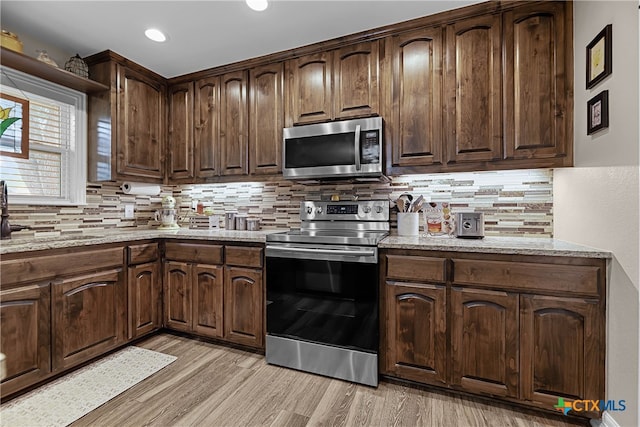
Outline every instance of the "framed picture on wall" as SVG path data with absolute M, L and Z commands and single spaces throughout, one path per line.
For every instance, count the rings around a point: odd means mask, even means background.
M 587 133 L 590 135 L 609 126 L 608 89 L 598 94 L 588 101 L 587 106 Z
M 586 88 L 589 89 L 595 86 L 607 76 L 612 73 L 612 25 L 609 24 L 586 46 Z

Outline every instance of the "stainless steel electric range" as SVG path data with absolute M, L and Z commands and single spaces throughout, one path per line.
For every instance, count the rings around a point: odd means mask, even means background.
M 378 343 L 379 329 L 378 306 L 378 244 L 389 232 L 389 202 L 385 200 L 370 201 L 302 202 L 300 207 L 301 229 L 267 235 L 266 256 L 267 318 L 266 359 L 269 363 L 374 386 L 378 385 Z

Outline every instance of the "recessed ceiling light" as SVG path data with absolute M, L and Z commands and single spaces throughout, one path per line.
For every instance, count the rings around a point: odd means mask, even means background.
M 163 33 L 159 30 L 154 28 L 150 28 L 145 31 L 145 35 L 150 39 L 157 42 L 163 42 L 167 39 L 164 33 Z
M 268 1 L 266 0 L 246 0 L 247 5 L 252 9 L 256 11 L 264 11 L 268 6 Z

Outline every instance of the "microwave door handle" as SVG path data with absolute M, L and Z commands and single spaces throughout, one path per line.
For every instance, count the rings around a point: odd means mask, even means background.
M 355 162 L 356 170 L 361 170 L 360 151 L 360 137 L 361 127 L 360 125 L 356 125 L 355 134 L 355 139 L 354 143 L 355 151 Z

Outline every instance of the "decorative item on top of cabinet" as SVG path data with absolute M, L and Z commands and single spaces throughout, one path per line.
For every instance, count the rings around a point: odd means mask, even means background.
M 371 41 L 344 47 L 336 50 L 307 55 L 287 61 L 287 68 L 289 83 L 288 99 L 287 126 L 297 124 L 314 123 L 333 120 L 378 115 L 380 111 L 379 71 L 379 41 Z
M 47 376 L 51 370 L 51 356 L 50 349 L 51 333 L 50 282 L 46 282 L 30 284 L 14 288 L 0 290 L 0 316 L 1 320 L 0 335 L 0 352 L 6 354 L 6 377 L 2 380 L 0 397 L 4 397 L 37 382 Z
M 447 164 L 497 160 L 502 157 L 502 101 L 501 93 L 502 71 L 501 50 L 502 40 L 500 15 L 492 14 L 478 16 L 453 23 L 446 27 L 444 98 L 444 140 L 447 158 Z
M 169 124 L 168 131 L 168 149 L 167 151 L 169 182 L 177 182 L 193 180 L 195 176 L 194 169 L 194 142 L 193 138 L 194 130 L 194 86 L 193 82 L 188 82 L 170 86 L 168 89 L 168 111 L 169 109 L 168 120 Z
M 166 86 L 165 79 L 111 51 L 106 51 L 84 59 L 89 66 L 90 75 L 93 79 L 109 86 L 109 90 L 91 94 L 89 101 L 89 167 L 89 181 L 109 181 L 133 179 L 146 182 L 162 182 L 165 174 L 165 122 Z
M 573 62 L 572 47 L 572 2 L 538 2 L 530 4 L 526 3 L 505 12 L 503 16 L 505 72 L 504 88 L 505 94 L 505 159 L 545 160 L 546 163 L 529 163 L 533 165 L 548 166 L 571 166 L 573 162 L 572 147 L 573 132 L 572 125 Z
M 128 317 L 129 321 L 128 334 L 129 339 L 140 337 L 162 327 L 162 278 L 160 274 L 160 261 L 158 243 L 144 244 L 132 245 L 128 247 Z
M 248 175 L 248 119 L 247 114 L 248 110 L 247 97 L 247 71 L 239 71 L 225 74 L 220 77 L 220 134 L 219 132 L 221 158 L 220 173 L 225 176 L 234 175 Z
M 442 106 L 441 91 L 443 78 L 442 71 L 442 62 L 443 31 L 440 27 L 416 29 L 387 39 L 392 58 L 391 97 L 386 123 L 387 141 L 394 141 L 387 145 L 387 174 L 412 172 L 412 168 L 434 165 L 441 165 L 443 161 L 442 122 Z
M 284 107 L 283 102 L 284 98 L 283 87 L 284 75 L 282 62 L 257 67 L 250 70 L 249 85 L 250 90 L 249 95 L 249 171 L 251 175 L 277 174 L 281 173 L 282 165 L 282 132 L 284 125 Z

